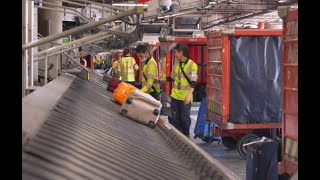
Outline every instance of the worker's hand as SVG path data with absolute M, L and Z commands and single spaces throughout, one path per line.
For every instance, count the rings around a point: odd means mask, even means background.
M 191 100 L 191 96 L 188 95 L 185 99 L 185 104 L 189 104 Z

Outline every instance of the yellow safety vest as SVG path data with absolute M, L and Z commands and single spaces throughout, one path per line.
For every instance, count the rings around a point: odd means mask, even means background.
M 142 68 L 141 74 L 142 80 L 142 87 L 141 91 L 146 92 L 144 93 L 149 93 L 154 91 L 152 87 L 152 85 L 159 94 L 160 92 L 160 86 L 158 82 L 159 77 L 158 76 L 158 71 L 157 64 L 153 57 L 150 58 L 150 59 L 143 63 Z M 147 77 L 147 81 L 146 79 Z
M 174 65 L 173 67 L 173 71 L 171 73 L 171 77 L 174 81 L 173 88 L 172 87 L 171 97 L 178 100 L 184 101 L 189 92 L 190 85 L 185 77 L 182 72 L 179 64 L 180 62 L 181 61 L 177 61 Z M 186 62 L 188 63 L 182 63 L 182 67 L 185 73 L 191 81 L 195 81 L 196 82 L 198 77 L 197 72 L 198 68 L 197 64 L 190 59 Z M 193 100 L 193 94 L 191 97 L 191 103 Z
M 120 59 L 118 63 L 119 63 L 118 67 L 118 71 L 119 71 L 121 76 L 121 80 L 125 82 L 133 82 L 135 81 L 135 77 L 134 70 L 138 70 L 139 68 L 137 64 L 136 63 L 135 59 L 132 57 L 124 57 Z
M 101 66 L 103 64 L 103 60 L 100 56 L 99 63 Z
M 94 64 L 100 65 L 104 63 L 103 62 L 102 59 L 98 58 L 94 58 Z

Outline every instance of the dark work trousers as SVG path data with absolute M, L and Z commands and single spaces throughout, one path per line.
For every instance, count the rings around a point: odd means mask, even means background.
M 169 122 L 174 126 L 181 132 L 185 135 L 187 136 L 190 134 L 189 131 L 191 123 L 190 113 L 191 109 L 191 103 L 187 104 L 184 103 L 184 101 L 177 100 L 171 97 L 171 105 L 170 103 L 172 114 L 172 122 Z
M 148 93 L 157 100 L 161 100 L 159 98 L 158 92 L 157 94 L 154 90 L 153 92 Z

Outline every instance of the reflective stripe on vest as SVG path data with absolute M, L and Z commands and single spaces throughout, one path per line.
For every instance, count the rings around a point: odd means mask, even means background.
M 150 57 L 152 58 L 148 61 L 147 66 L 144 62 L 143 67 L 141 72 L 142 82 L 141 80 L 142 84 L 142 87 L 146 86 L 147 88 L 148 86 L 148 89 L 152 88 L 152 85 L 156 88 L 158 85 L 159 87 L 158 78 L 158 74 L 156 71 L 155 74 L 149 74 L 149 67 L 152 66 L 158 67 L 155 65 L 157 65 L 153 57 Z M 154 79 L 157 80 L 153 82 L 153 84 L 149 84 L 145 78 L 142 73 L 144 73 L 147 79 Z M 146 67 L 144 70 L 145 65 Z M 150 90 L 153 91 L 153 90 L 154 89 Z M 156 69 L 157 71 L 157 68 Z
M 190 86 L 190 85 L 187 81 L 187 80 L 183 74 L 180 67 L 179 63 L 181 62 L 177 61 L 174 66 L 173 70 L 175 71 L 171 72 L 171 76 L 174 81 L 173 89 L 174 88 L 184 90 L 188 90 Z M 191 67 L 194 63 L 193 61 L 189 59 L 187 64 L 186 64 L 182 67 L 186 74 L 190 80 L 191 81 L 196 81 L 197 79 L 197 77 L 190 77 L 191 71 Z M 186 84 L 181 84 L 182 80 L 184 80 L 188 83 Z
M 123 81 L 127 81 L 129 79 L 133 79 L 134 81 L 134 73 L 133 60 L 135 60 L 131 57 L 124 57 L 120 59 L 118 63 L 119 63 L 121 71 L 121 77 Z

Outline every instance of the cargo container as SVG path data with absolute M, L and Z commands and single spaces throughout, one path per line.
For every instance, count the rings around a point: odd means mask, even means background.
M 284 15 L 283 20 L 284 33 L 283 40 L 284 47 L 283 60 L 283 85 L 282 92 L 283 104 L 282 139 L 282 160 L 279 164 L 279 174 L 285 174 L 293 175 L 298 169 L 298 9 L 292 10 L 287 9 L 289 12 Z
M 257 138 L 251 131 L 258 129 L 281 129 L 281 71 L 282 37 L 282 30 L 252 29 L 237 29 L 230 32 L 224 31 L 208 33 L 208 43 L 207 84 L 206 92 L 207 94 L 207 119 L 219 125 L 219 129 L 215 130 L 216 135 L 221 135 L 223 144 L 230 149 L 237 149 L 242 157 L 246 157 L 246 148 L 242 145 Z

